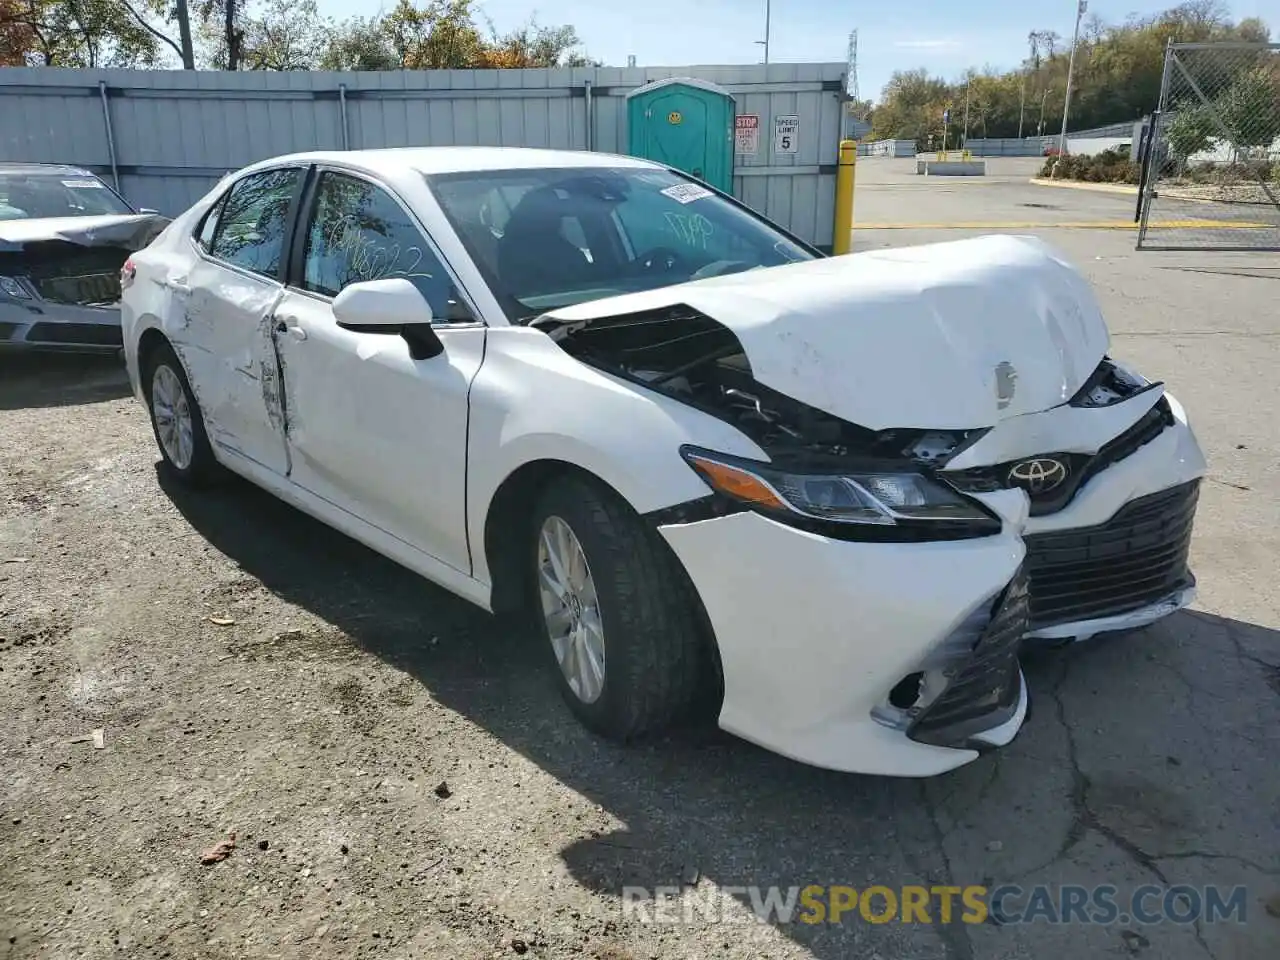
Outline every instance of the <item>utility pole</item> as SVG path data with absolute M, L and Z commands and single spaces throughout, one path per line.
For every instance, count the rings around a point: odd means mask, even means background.
M 964 118 L 964 127 L 962 147 L 967 148 L 967 144 L 969 124 L 969 98 L 971 77 L 966 79 Z
M 1063 120 L 1059 146 L 1059 158 L 1066 153 L 1066 142 L 1069 112 L 1072 91 L 1074 62 L 1077 48 L 1081 20 L 1087 9 L 1087 0 L 1078 0 L 1077 13 L 1068 67 L 1064 104 Z
M 1039 121 L 1037 129 L 1037 136 L 1043 136 L 1044 126 L 1044 116 L 1048 90 L 1047 87 L 1042 93 L 1042 98 Z

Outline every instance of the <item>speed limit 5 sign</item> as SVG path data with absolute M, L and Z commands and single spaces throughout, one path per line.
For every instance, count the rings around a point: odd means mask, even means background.
M 794 115 L 787 116 L 775 116 L 774 139 L 774 153 L 792 154 L 797 153 L 798 149 L 799 117 Z

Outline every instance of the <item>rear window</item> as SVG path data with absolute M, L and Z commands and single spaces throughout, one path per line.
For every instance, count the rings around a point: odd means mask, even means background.
M 89 174 L 76 173 L 22 172 L 0 172 L 0 220 L 34 219 L 127 214 L 134 213 L 103 181 Z

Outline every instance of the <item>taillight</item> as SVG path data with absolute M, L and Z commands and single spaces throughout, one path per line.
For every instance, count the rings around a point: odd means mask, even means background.
M 128 289 L 131 285 L 136 275 L 136 267 L 131 258 L 126 260 L 121 270 L 120 274 L 121 290 Z

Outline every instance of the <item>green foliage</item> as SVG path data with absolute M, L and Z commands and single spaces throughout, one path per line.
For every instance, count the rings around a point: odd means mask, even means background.
M 1139 166 L 1130 160 L 1128 150 L 1110 149 L 1093 156 L 1073 155 L 1047 158 L 1039 175 L 1046 178 L 1068 179 L 1088 182 L 1137 184 L 1139 177 Z
M 163 17 L 167 6 L 165 0 L 6 0 L 0 7 L 0 32 L 6 40 L 4 62 L 75 68 L 112 67 L 146 67 L 158 65 L 173 42 L 151 26 L 149 20 Z
M 1241 148 L 1268 146 L 1280 135 L 1280 70 L 1271 65 L 1260 65 L 1236 77 L 1231 85 L 1217 101 L 1217 110 L 1234 143 Z
M 1018 69 L 973 71 L 953 82 L 931 76 L 923 69 L 894 73 L 872 114 L 874 139 L 913 139 L 923 148 L 932 134 L 935 146 L 941 145 L 943 109 L 951 109 L 948 144 L 958 145 L 963 131 L 966 88 L 969 97 L 969 137 L 1015 137 L 1021 128 L 1023 136 L 1056 133 L 1061 127 L 1070 45 L 1047 31 L 1031 32 L 1031 55 Z M 1131 18 L 1121 24 L 1108 24 L 1093 16 L 1084 22 L 1076 58 L 1070 121 L 1071 129 L 1085 129 L 1139 118 L 1152 112 L 1158 103 L 1166 42 L 1202 42 L 1218 40 L 1266 41 L 1270 36 L 1266 26 L 1255 17 L 1233 24 L 1217 0 L 1190 0 L 1162 13 L 1143 19 Z M 1262 86 L 1246 91 L 1251 98 Z
M 1207 107 L 1189 104 L 1177 110 L 1163 133 L 1173 155 L 1183 161 L 1208 147 L 1215 136 L 1219 134 L 1219 129 Z

